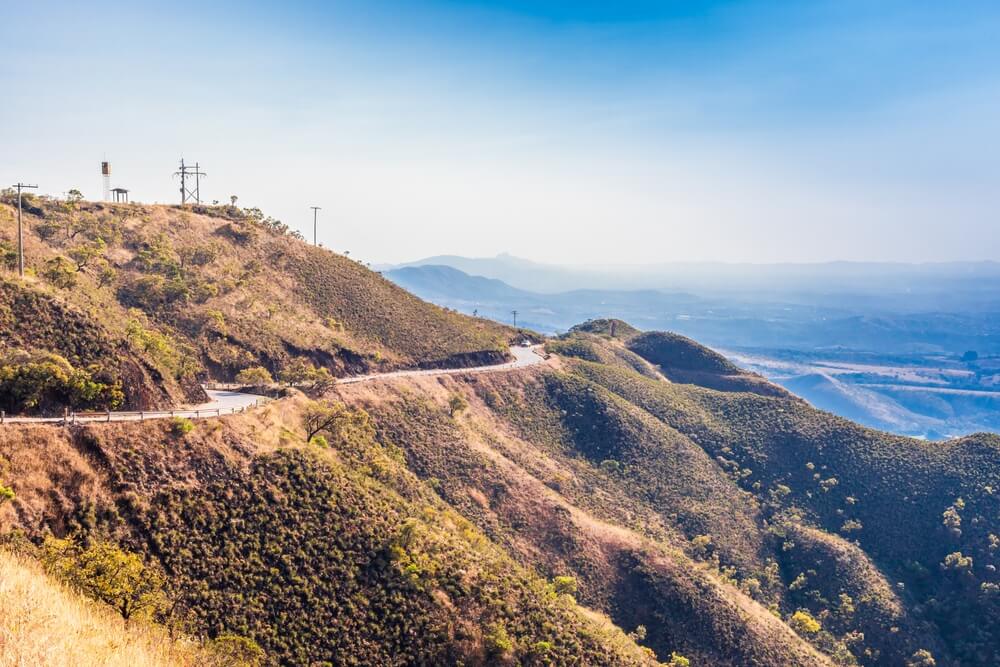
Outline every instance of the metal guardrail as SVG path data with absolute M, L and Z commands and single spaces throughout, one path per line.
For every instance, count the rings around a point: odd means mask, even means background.
M 253 404 L 236 407 L 202 408 L 164 410 L 136 411 L 73 412 L 67 411 L 60 417 L 8 417 L 4 411 L 0 411 L 0 425 L 8 423 L 29 424 L 35 423 L 69 425 L 67 424 L 121 421 L 140 421 L 179 417 L 191 419 L 202 419 L 242 413 L 273 401 L 267 397 L 256 397 Z

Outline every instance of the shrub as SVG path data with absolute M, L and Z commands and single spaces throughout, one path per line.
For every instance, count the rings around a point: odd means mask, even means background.
M 315 435 L 310 439 L 310 443 L 320 447 L 328 447 L 329 445 L 326 437 L 322 435 Z
M 209 647 L 212 652 L 224 660 L 226 664 L 238 665 L 242 667 L 258 667 L 263 664 L 266 656 L 264 651 L 256 642 L 249 638 L 233 634 L 222 634 L 211 642 Z
M 690 660 L 682 655 L 672 651 L 670 662 L 667 663 L 668 667 L 690 667 Z
M 468 408 L 468 403 L 464 397 L 457 393 L 450 396 L 448 403 L 450 415 L 453 417 Z
M 54 406 L 65 406 L 78 408 L 97 407 L 116 408 L 123 402 L 124 396 L 118 382 L 102 382 L 93 378 L 100 370 L 93 366 L 83 369 L 74 368 L 65 358 L 50 352 L 16 351 L 0 358 L 0 405 L 10 412 L 41 409 Z
M 174 417 L 172 421 L 171 429 L 174 434 L 179 436 L 183 436 L 191 432 L 194 427 L 194 423 L 190 419 L 182 417 Z
M 575 578 L 571 576 L 558 576 L 553 579 L 553 589 L 558 594 L 565 594 L 574 595 L 577 591 L 577 582 Z
M 906 667 L 935 667 L 937 663 L 931 652 L 924 649 L 922 649 L 915 652 L 906 662 Z
M 0 483 L 0 505 L 2 505 L 6 502 L 15 499 L 15 494 L 13 489 Z
M 138 554 L 128 552 L 109 542 L 99 541 L 86 548 L 82 548 L 72 540 L 50 537 L 45 540 L 42 550 L 42 561 L 48 571 L 78 589 L 87 596 L 112 606 L 126 621 L 134 617 L 147 617 L 166 608 L 167 599 L 163 592 L 164 578 L 160 571 L 147 565 Z
M 497 657 L 503 657 L 509 654 L 514 648 L 514 641 L 509 635 L 505 626 L 501 623 L 495 623 L 485 638 L 485 643 L 487 648 L 491 654 Z
M 816 634 L 821 628 L 820 624 L 807 610 L 797 610 L 789 620 L 789 624 L 794 630 L 800 634 Z
M 6 241 L 2 241 L 0 244 L 0 266 L 8 270 L 12 271 L 16 269 L 18 264 L 18 255 L 17 250 L 13 243 Z
M 241 370 L 236 377 L 236 381 L 241 384 L 258 387 L 273 383 L 273 379 L 269 371 L 265 368 L 261 366 L 256 366 Z

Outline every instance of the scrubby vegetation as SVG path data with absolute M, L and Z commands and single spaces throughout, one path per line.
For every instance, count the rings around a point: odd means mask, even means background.
M 199 423 L 94 424 L 59 430 L 21 425 L 0 430 L 0 522 L 39 546 L 49 571 L 128 618 L 151 617 L 207 641 L 221 654 L 277 664 L 643 664 L 749 666 L 984 666 L 998 663 L 1000 438 L 985 435 L 934 444 L 874 432 L 818 411 L 685 337 L 636 331 L 623 322 L 597 319 L 547 344 L 551 363 L 515 372 L 335 385 L 333 375 L 370 369 L 482 361 L 502 354 L 510 331 L 418 303 L 348 260 L 298 243 L 278 222 L 228 206 L 195 211 L 76 204 L 71 213 L 35 200 L 39 255 L 56 248 L 72 263 L 83 297 L 44 278 L 3 282 L 0 318 L 12 323 L 37 310 L 39 318 L 0 333 L 5 348 L 0 378 L 23 407 L 106 401 L 150 381 L 167 398 L 206 374 L 261 386 L 277 380 L 288 395 L 257 411 Z M 116 273 L 98 288 L 102 260 Z M 265 280 L 256 278 L 265 262 L 278 268 Z M 114 357 L 121 361 L 111 369 L 91 366 Z M 118 318 L 94 316 L 98 304 Z
M 27 275 L 17 280 L 11 255 L 16 232 L 9 192 L 0 196 L 0 280 L 0 354 L 9 348 L 59 353 L 77 368 L 96 364 L 112 385 L 118 381 L 126 407 L 147 408 L 203 399 L 198 383 L 207 378 L 232 382 L 241 372 L 255 370 L 251 380 L 262 382 L 261 371 L 288 383 L 316 382 L 319 377 L 417 366 L 475 365 L 504 359 L 514 331 L 486 320 L 466 317 L 421 301 L 351 259 L 307 244 L 284 225 L 256 210 L 225 206 L 181 207 L 94 203 L 71 197 L 65 201 L 35 196 L 25 196 Z
M 0 663 L 7 665 L 30 665 L 40 667 L 62 667 L 69 665 L 84 667 L 239 667 L 252 664 L 187 637 L 171 636 L 166 629 L 143 621 L 124 622 L 112 609 L 90 600 L 45 574 L 33 559 L 0 548 L 0 638 Z

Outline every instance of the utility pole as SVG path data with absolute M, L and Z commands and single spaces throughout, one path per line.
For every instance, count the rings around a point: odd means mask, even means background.
M 317 214 L 318 210 L 321 210 L 321 207 L 313 206 L 309 207 L 314 211 L 314 246 L 318 245 L 317 240 Z
M 183 205 L 192 199 L 196 203 L 200 204 L 200 176 L 207 176 L 205 172 L 200 172 L 200 166 L 197 162 L 193 167 L 184 164 L 183 157 L 180 162 L 180 166 L 179 171 L 175 172 L 173 176 L 180 176 L 180 182 L 181 204 Z M 193 190 L 187 186 L 188 179 L 193 176 L 195 183 Z
M 512 310 L 513 320 L 513 326 L 516 330 L 517 326 L 517 319 L 518 311 L 516 310 Z
M 23 278 L 24 273 L 23 229 L 22 226 L 22 189 L 37 189 L 38 185 L 30 185 L 19 182 L 14 186 L 17 190 L 18 200 L 18 266 L 19 276 Z

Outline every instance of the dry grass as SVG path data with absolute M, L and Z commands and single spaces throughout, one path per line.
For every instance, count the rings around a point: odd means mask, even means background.
M 134 621 L 127 626 L 114 611 L 88 600 L 47 577 L 34 562 L 6 551 L 0 553 L 0 667 L 54 666 L 67 667 L 98 665 L 105 667 L 127 667 L 173 665 L 209 665 L 214 660 L 191 640 L 171 640 L 162 628 Z

